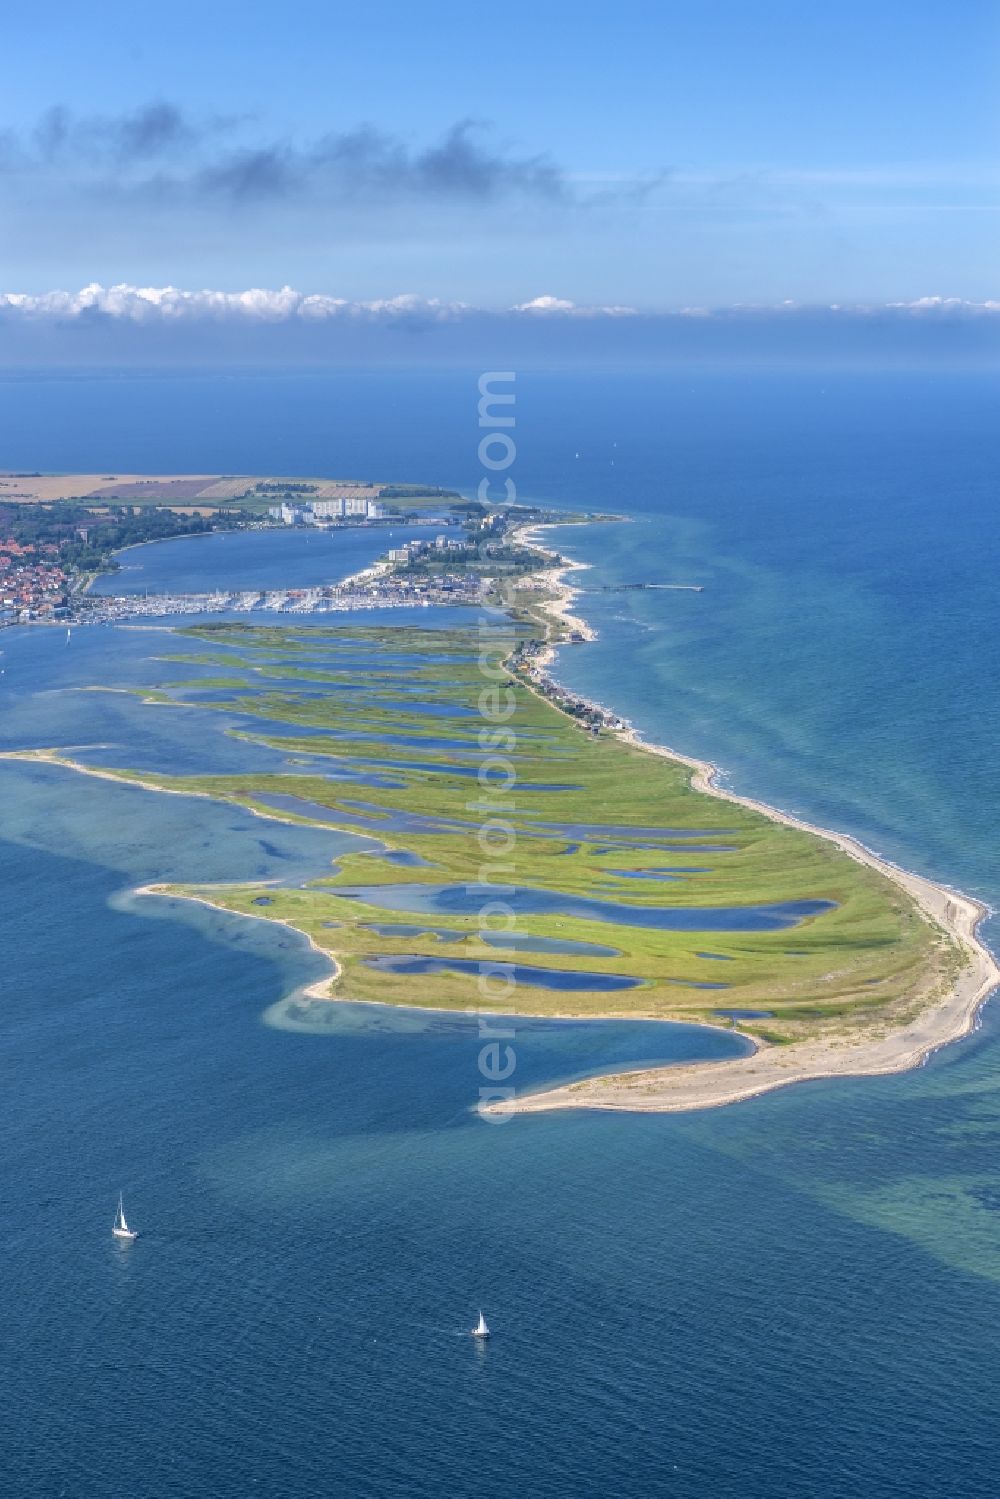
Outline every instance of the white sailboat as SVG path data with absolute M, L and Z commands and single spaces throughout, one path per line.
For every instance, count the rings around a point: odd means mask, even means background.
M 478 1323 L 475 1328 L 471 1330 L 471 1334 L 474 1338 L 485 1339 L 490 1337 L 490 1330 L 485 1320 L 482 1310 L 480 1310 Z
M 124 1214 L 122 1194 L 120 1192 L 117 1211 L 113 1228 L 113 1236 L 120 1240 L 133 1241 L 138 1237 L 137 1232 L 129 1228 Z

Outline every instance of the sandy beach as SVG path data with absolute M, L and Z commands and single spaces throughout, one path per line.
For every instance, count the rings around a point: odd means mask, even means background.
M 341 966 L 331 952 L 317 943 L 310 934 L 286 918 L 275 917 L 264 913 L 234 912 L 220 902 L 212 900 L 208 893 L 196 894 L 166 884 L 159 883 L 136 886 L 128 893 L 132 898 L 151 897 L 188 901 L 203 905 L 216 912 L 234 916 L 238 919 L 259 920 L 286 927 L 305 939 L 310 949 L 330 965 L 330 972 L 286 997 L 330 1000 L 330 985 L 341 975 Z M 227 888 L 220 885 L 219 890 Z
M 590 1108 L 646 1112 L 680 1112 L 727 1105 L 794 1083 L 825 1078 L 881 1075 L 905 1071 L 922 1064 L 935 1050 L 972 1032 L 983 1004 L 1000 983 L 1000 965 L 978 937 L 978 925 L 989 913 L 986 907 L 969 897 L 890 863 L 849 835 L 819 827 L 755 799 L 738 795 L 719 785 L 719 768 L 662 745 L 647 743 L 632 726 L 617 732 L 621 741 L 691 768 L 693 788 L 707 795 L 747 807 L 771 819 L 830 841 L 850 857 L 873 868 L 906 891 L 934 925 L 963 952 L 966 962 L 951 987 L 912 1021 L 891 1031 L 877 1021 L 868 1034 L 780 1045 L 756 1042 L 753 1054 L 721 1062 L 674 1065 L 606 1075 L 543 1091 L 494 1106 L 494 1112 L 534 1113 L 558 1109 Z M 593 641 L 597 634 L 570 612 L 579 593 L 565 578 L 585 565 L 569 561 L 540 575 L 556 596 L 538 604 L 550 617 Z M 561 641 L 552 639 L 535 661 L 548 667 Z M 536 546 L 531 534 L 544 528 L 538 526 L 520 534 Z
M 584 620 L 570 611 L 580 590 L 565 582 L 565 576 L 589 570 L 589 564 L 560 558 L 558 554 L 537 539 L 542 531 L 553 529 L 553 525 L 538 524 L 516 530 L 511 540 L 532 547 L 556 561 L 557 565 L 534 574 L 534 579 L 552 595 L 536 601 L 539 609 L 569 633 L 578 635 L 585 641 L 597 640 L 597 632 Z M 535 657 L 536 665 L 547 667 L 554 657 L 558 640 L 551 639 Z
M 580 1107 L 647 1112 L 680 1112 L 720 1106 L 744 1100 L 789 1084 L 825 1078 L 879 1075 L 906 1071 L 921 1064 L 936 1050 L 974 1030 L 981 1006 L 1000 983 L 1000 970 L 993 956 L 977 937 L 977 925 L 988 913 L 981 903 L 889 864 L 850 837 L 813 826 L 760 803 L 728 793 L 711 783 L 712 767 L 699 765 L 693 779 L 698 788 L 718 797 L 751 806 L 763 814 L 832 841 L 848 855 L 880 871 L 912 895 L 926 915 L 961 947 L 969 960 L 950 989 L 909 1024 L 888 1032 L 882 1024 L 854 1040 L 842 1038 L 774 1046 L 758 1043 L 754 1054 L 721 1062 L 687 1064 L 613 1074 L 518 1098 L 504 1108 L 521 1113 Z M 690 760 L 658 746 L 641 745 L 650 752 L 691 764 Z M 633 730 L 620 736 L 641 744 Z

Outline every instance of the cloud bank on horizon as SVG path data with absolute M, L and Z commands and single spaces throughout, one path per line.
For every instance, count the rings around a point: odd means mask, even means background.
M 251 288 L 237 292 L 211 289 L 185 290 L 174 286 L 142 287 L 125 283 L 105 287 L 96 281 L 74 292 L 55 290 L 40 294 L 0 292 L 0 318 L 55 321 L 100 318 L 144 323 L 189 320 L 279 323 L 294 320 L 317 323 L 341 318 L 391 322 L 407 319 L 430 323 L 478 319 L 514 320 L 525 317 L 560 319 L 610 319 L 635 318 L 651 322 L 690 319 L 852 318 L 857 319 L 904 317 L 963 319 L 1000 314 L 1000 298 L 977 301 L 954 297 L 931 296 L 879 304 L 736 304 L 720 307 L 684 307 L 653 313 L 622 305 L 579 305 L 571 300 L 547 293 L 500 310 L 406 293 L 380 299 L 356 300 L 320 293 L 305 293 L 286 286 L 279 289 Z
M 995 365 L 1000 348 L 1000 300 L 974 301 L 933 296 L 886 304 L 687 307 L 655 314 L 619 305 L 585 305 L 548 293 L 497 310 L 410 294 L 363 300 L 285 288 L 235 291 L 91 283 L 76 292 L 0 293 L 0 367 L 255 365 L 454 365 L 511 368 L 558 364 L 839 363 L 851 365 Z

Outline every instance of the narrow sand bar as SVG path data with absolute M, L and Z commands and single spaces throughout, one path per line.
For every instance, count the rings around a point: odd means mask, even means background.
M 821 837 L 906 890 L 930 920 L 955 942 L 967 960 L 948 990 L 910 1022 L 893 1029 L 884 1020 L 873 1022 L 868 1033 L 775 1045 L 757 1041 L 753 1054 L 720 1062 L 683 1064 L 606 1075 L 520 1097 L 491 1107 L 495 1113 L 528 1113 L 584 1108 L 642 1112 L 684 1112 L 738 1102 L 793 1083 L 826 1078 L 883 1075 L 905 1071 L 922 1064 L 934 1051 L 974 1030 L 982 1004 L 1000 984 L 1000 966 L 978 936 L 978 925 L 990 912 L 980 902 L 885 861 L 853 837 L 816 826 L 752 798 L 744 797 L 719 786 L 717 767 L 664 746 L 647 743 L 631 726 L 617 733 L 623 741 L 691 768 L 694 790 L 747 807 L 771 819 Z M 582 566 L 573 562 L 539 575 L 554 596 L 536 605 L 557 623 L 594 640 L 596 632 L 570 614 L 578 592 L 564 578 Z M 548 665 L 559 641 L 552 641 L 541 659 Z M 522 535 L 537 546 L 532 531 Z
M 596 631 L 584 620 L 569 612 L 580 591 L 563 581 L 566 575 L 588 570 L 589 564 L 562 558 L 537 540 L 540 532 L 553 528 L 554 524 L 539 524 L 518 528 L 512 539 L 552 558 L 557 565 L 532 574 L 534 581 L 549 591 L 551 596 L 537 601 L 536 606 L 555 621 L 557 626 L 579 636 L 587 642 L 597 639 Z M 550 643 L 536 659 L 539 665 L 549 665 L 555 653 L 555 643 Z

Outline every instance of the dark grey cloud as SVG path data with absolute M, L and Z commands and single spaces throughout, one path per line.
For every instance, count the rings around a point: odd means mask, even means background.
M 581 201 L 562 169 L 544 154 L 522 155 L 494 138 L 488 124 L 465 118 L 454 123 L 438 140 L 416 145 L 367 123 L 307 140 L 266 138 L 253 115 L 195 118 L 168 101 L 158 100 L 118 116 L 79 116 L 59 104 L 47 110 L 29 131 L 0 133 L 0 166 L 8 176 L 30 175 L 36 185 L 48 177 L 77 193 L 90 191 L 240 204 L 294 199 L 382 204 L 432 198 L 482 204 L 517 197 L 555 204 Z
M 485 127 L 469 119 L 454 124 L 437 143 L 416 150 L 368 123 L 345 133 L 330 133 L 305 148 L 285 144 L 239 150 L 213 163 L 198 176 L 197 185 L 208 194 L 222 194 L 239 200 L 287 197 L 306 192 L 342 199 L 379 202 L 431 197 L 486 201 L 521 195 L 549 201 L 567 201 L 571 195 L 562 172 L 544 156 L 518 158 L 487 146 Z
M 166 150 L 189 144 L 196 137 L 191 125 L 186 121 L 178 107 L 167 102 L 162 101 L 152 103 L 109 123 L 111 145 L 118 155 L 128 160 L 145 160 L 158 155 Z M 214 122 L 213 129 L 218 130 L 221 122 Z
M 296 153 L 287 147 L 266 146 L 236 151 L 202 169 L 186 184 L 195 196 L 213 199 L 225 198 L 237 202 L 256 201 L 297 196 L 305 190 L 309 177 Z M 159 189 L 165 184 L 156 183 Z M 176 181 L 171 186 L 180 186 Z
M 117 116 L 77 116 L 60 104 L 46 110 L 32 131 L 19 142 L 21 161 L 36 166 L 61 162 L 79 166 L 127 166 L 190 150 L 231 130 L 237 122 L 232 118 L 214 117 L 203 122 L 192 121 L 175 105 L 165 101 L 154 101 Z

